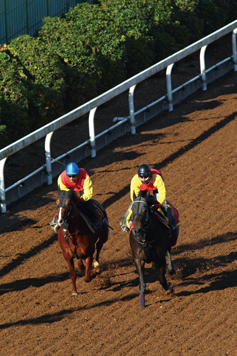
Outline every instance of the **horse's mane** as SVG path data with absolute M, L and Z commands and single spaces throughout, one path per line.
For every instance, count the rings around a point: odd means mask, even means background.
M 77 205 L 80 200 L 80 192 L 78 191 L 73 191 L 72 198 L 73 202 Z

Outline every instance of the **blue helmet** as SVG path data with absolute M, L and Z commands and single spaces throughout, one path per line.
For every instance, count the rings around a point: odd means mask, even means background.
M 69 175 L 77 175 L 79 172 L 79 168 L 77 164 L 72 162 L 70 163 L 66 166 L 66 174 Z

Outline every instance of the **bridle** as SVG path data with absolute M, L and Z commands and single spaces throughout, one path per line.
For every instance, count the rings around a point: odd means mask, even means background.
M 147 200 L 144 198 L 139 197 L 134 200 L 132 207 L 132 215 L 131 215 L 133 223 L 135 218 L 135 220 L 140 222 L 140 226 L 134 226 L 134 223 L 133 224 L 132 228 L 133 236 L 137 242 L 138 242 L 143 245 L 146 244 L 146 236 L 150 226 L 151 222 L 149 218 L 149 213 Z
M 66 232 L 70 222 L 69 221 L 75 216 L 80 213 L 79 212 L 77 208 L 77 212 L 73 215 L 71 215 L 72 208 L 73 206 L 72 201 L 72 197 L 70 194 L 69 196 L 65 195 L 65 194 L 69 192 L 61 193 L 62 194 L 64 194 L 59 198 L 59 202 L 56 208 L 57 210 L 59 209 L 58 223 L 60 223 L 60 225 L 62 228 L 62 233 L 65 240 L 69 245 L 70 250 L 74 257 L 74 258 L 78 258 L 77 257 L 72 250 L 69 243 L 69 238 L 74 235 L 78 233 L 80 230 L 80 229 L 71 234 L 68 234 L 67 236 Z M 63 219 L 61 216 L 62 209 L 64 209 L 67 213 L 66 218 Z M 66 204 L 67 200 L 70 200 L 71 203 L 69 207 Z M 80 227 L 81 225 L 81 219 L 80 221 Z
M 61 192 L 61 195 L 63 196 L 60 196 L 58 206 L 57 204 L 56 210 L 58 211 L 59 208 L 58 219 L 58 221 L 59 225 L 63 227 L 63 231 L 66 231 L 69 225 L 70 220 L 79 213 L 78 209 L 77 212 L 73 215 L 71 215 L 73 204 L 71 203 L 69 207 L 66 204 L 67 200 L 71 200 L 69 201 L 72 202 L 72 196 L 67 192 Z M 67 212 L 67 214 L 65 218 L 62 218 L 61 214 L 63 209 Z M 72 235 L 67 235 L 70 236 Z
M 60 198 L 58 206 L 56 208 L 57 211 L 59 208 L 59 212 L 58 216 L 61 216 L 61 213 L 63 209 L 67 212 L 66 218 L 64 219 L 61 217 L 59 218 L 61 222 L 61 224 L 68 221 L 67 220 L 71 217 L 70 216 L 72 209 L 72 205 L 71 203 L 69 207 L 66 206 L 66 199 L 63 200 L 63 204 L 60 204 L 61 200 Z

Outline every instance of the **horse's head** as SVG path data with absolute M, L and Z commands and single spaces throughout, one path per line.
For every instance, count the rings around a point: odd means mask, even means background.
M 149 196 L 148 194 L 145 198 L 143 197 L 134 197 L 134 200 L 132 206 L 132 220 L 133 224 L 132 231 L 134 236 L 138 236 L 139 234 L 144 240 L 145 238 L 146 232 L 148 228 L 149 224 L 149 213 L 148 202 Z
M 57 202 L 57 208 L 58 224 L 59 226 L 63 226 L 67 221 L 70 216 L 71 213 L 73 208 L 73 188 L 69 191 L 61 191 L 59 194 L 59 196 Z

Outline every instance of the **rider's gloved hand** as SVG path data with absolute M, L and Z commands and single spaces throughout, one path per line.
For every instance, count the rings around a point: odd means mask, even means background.
M 152 205 L 159 204 L 157 200 L 154 195 L 150 195 L 148 200 L 148 204 L 149 206 Z

